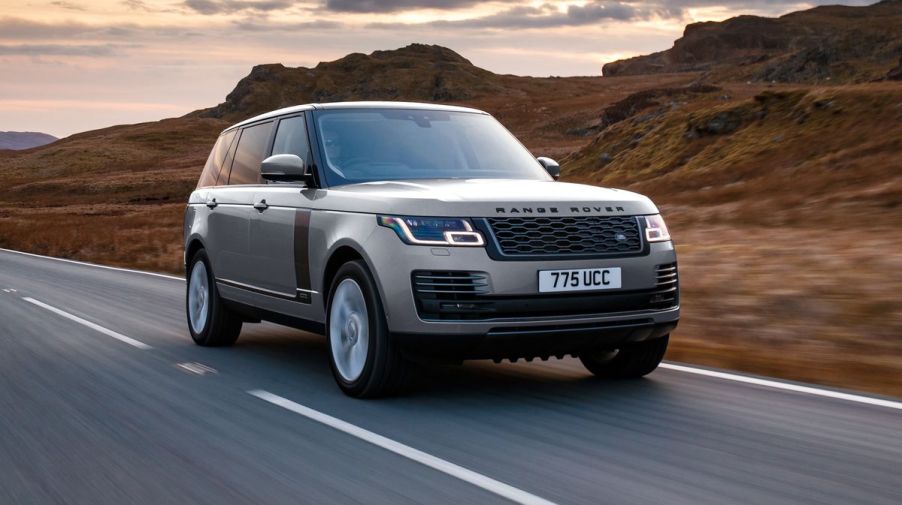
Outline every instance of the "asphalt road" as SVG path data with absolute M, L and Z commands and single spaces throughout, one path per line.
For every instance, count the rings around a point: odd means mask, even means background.
M 0 504 L 159 504 L 440 503 L 675 504 L 902 504 L 902 411 L 894 404 L 876 405 L 665 369 L 634 382 L 608 382 L 592 379 L 574 360 L 526 364 L 475 363 L 432 370 L 420 376 L 414 391 L 403 397 L 374 401 L 353 400 L 342 396 L 330 377 L 323 338 L 270 324 L 247 325 L 236 347 L 225 349 L 203 349 L 190 342 L 183 313 L 184 283 L 179 280 L 0 252 Z M 262 392 L 283 402 L 282 406 L 260 398 Z

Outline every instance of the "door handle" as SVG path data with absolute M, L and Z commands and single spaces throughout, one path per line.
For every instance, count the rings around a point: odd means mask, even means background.
M 216 207 L 218 204 L 215 198 L 210 198 L 212 199 L 208 199 L 205 203 L 207 207 L 211 209 Z
M 261 212 L 266 210 L 269 207 L 265 199 L 263 199 L 258 202 L 254 203 L 253 207 L 259 211 Z

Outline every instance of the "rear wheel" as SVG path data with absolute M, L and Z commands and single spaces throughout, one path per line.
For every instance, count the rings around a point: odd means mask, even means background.
M 669 340 L 669 334 L 652 340 L 626 345 L 617 350 L 607 351 L 586 352 L 580 353 L 579 358 L 583 365 L 596 376 L 608 378 L 638 378 L 646 375 L 655 370 L 664 358 Z
M 331 369 L 335 379 L 342 391 L 350 396 L 362 398 L 384 396 L 397 392 L 406 382 L 411 366 L 399 353 L 388 331 L 385 315 L 372 275 L 362 261 L 356 260 L 342 265 L 337 272 L 330 291 L 327 322 L 327 335 L 329 339 Z
M 214 281 L 207 254 L 204 250 L 199 250 L 190 261 L 188 271 L 186 302 L 186 311 L 190 333 L 195 343 L 202 346 L 228 346 L 234 344 L 240 333 L 242 326 L 242 319 L 226 307 L 220 297 Z

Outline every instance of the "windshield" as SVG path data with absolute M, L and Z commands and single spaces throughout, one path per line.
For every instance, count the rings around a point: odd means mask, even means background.
M 403 109 L 349 109 L 316 111 L 318 135 L 326 165 L 324 172 L 329 186 L 372 181 L 426 179 L 518 179 L 551 180 L 542 167 L 523 145 L 491 116 L 477 113 Z

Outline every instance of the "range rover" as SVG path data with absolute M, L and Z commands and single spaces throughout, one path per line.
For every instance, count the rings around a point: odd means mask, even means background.
M 665 222 L 649 198 L 626 191 L 559 182 L 560 166 L 549 158 L 535 157 L 490 114 L 469 108 L 398 102 L 350 102 L 296 106 L 267 113 L 226 128 L 217 140 L 188 203 L 184 221 L 187 324 L 194 342 L 205 347 L 235 344 L 244 323 L 271 321 L 322 334 L 328 339 L 330 365 L 337 384 L 348 396 L 365 397 L 387 395 L 404 385 L 414 362 L 480 359 L 511 360 L 575 356 L 597 377 L 634 378 L 648 374 L 659 365 L 680 315 L 676 254 Z

